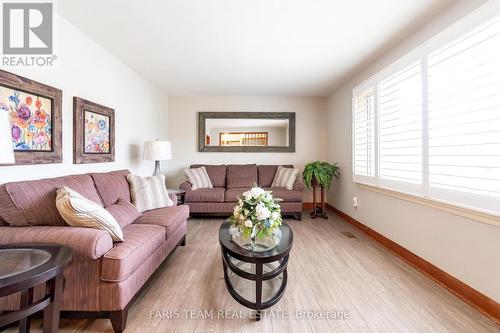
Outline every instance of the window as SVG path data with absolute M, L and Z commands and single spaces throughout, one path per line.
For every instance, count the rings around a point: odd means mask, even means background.
M 500 215 L 500 47 L 500 16 L 452 41 L 438 47 L 417 50 L 405 60 L 386 69 L 353 91 L 353 172 L 355 181 L 480 210 Z
M 353 132 L 354 136 L 353 140 L 355 149 L 354 158 L 355 174 L 359 180 L 367 179 L 375 176 L 375 134 L 374 130 L 375 122 L 375 92 L 374 88 L 368 88 L 357 95 L 354 99 L 354 110 L 353 115 L 354 119 Z
M 421 185 L 423 180 L 422 173 L 422 92 L 421 63 L 417 62 L 388 77 L 380 82 L 379 103 L 379 137 L 380 183 L 412 192 L 413 185 Z

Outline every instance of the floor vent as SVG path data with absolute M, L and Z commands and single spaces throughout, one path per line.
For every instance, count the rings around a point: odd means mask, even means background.
M 341 232 L 342 234 L 348 238 L 357 238 L 353 233 L 345 231 L 346 232 Z

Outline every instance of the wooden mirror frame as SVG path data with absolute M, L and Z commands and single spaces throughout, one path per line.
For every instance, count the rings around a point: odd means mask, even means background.
M 201 152 L 289 152 L 295 152 L 296 148 L 295 123 L 295 112 L 198 112 L 198 151 Z M 210 146 L 205 144 L 206 128 L 206 119 L 287 119 L 289 122 L 289 146 Z

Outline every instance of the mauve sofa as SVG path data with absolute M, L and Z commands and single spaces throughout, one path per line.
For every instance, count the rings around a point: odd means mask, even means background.
M 192 168 L 205 167 L 213 186 L 213 189 L 200 189 L 192 190 L 191 185 L 187 180 L 180 185 L 180 189 L 186 191 L 185 198 L 185 204 L 189 206 L 192 215 L 203 214 L 208 214 L 227 215 L 231 214 L 239 196 L 253 186 L 257 185 L 272 192 L 274 196 L 283 200 L 280 204 L 283 215 L 291 215 L 300 221 L 303 204 L 303 194 L 304 186 L 301 180 L 300 172 L 291 191 L 284 188 L 271 187 L 278 165 L 258 165 L 254 164 L 238 165 L 214 165 L 194 164 L 189 167 Z M 291 165 L 282 165 L 285 167 L 294 167 Z
M 57 243 L 69 246 L 74 252 L 72 264 L 64 271 L 65 285 L 61 310 L 80 317 L 110 317 L 115 333 L 125 330 L 128 309 L 141 288 L 164 260 L 180 245 L 185 245 L 185 241 L 189 208 L 185 205 L 176 206 L 177 198 L 173 195 L 174 206 L 147 211 L 130 224 L 123 225 L 128 216 L 134 216 L 129 212 L 131 199 L 127 179 L 128 169 L 105 173 L 96 173 L 30 181 L 14 182 L 0 185 L 0 244 L 39 242 Z M 88 228 L 69 227 L 59 214 L 55 205 L 56 187 L 66 185 L 91 200 L 101 204 L 114 215 L 122 226 L 125 242 L 114 243 L 106 231 Z M 0 299 L 0 311 L 15 309 L 19 307 L 19 294 Z M 42 287 L 35 290 L 35 300 L 43 292 Z

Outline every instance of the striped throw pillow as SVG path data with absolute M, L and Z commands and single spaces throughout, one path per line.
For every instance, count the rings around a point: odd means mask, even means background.
M 130 174 L 126 177 L 129 183 L 132 202 L 136 207 L 139 212 L 165 207 L 173 206 L 173 202 L 168 195 L 165 184 L 165 176 L 162 174 L 157 176 L 143 177 L 136 175 Z
M 57 190 L 56 205 L 58 211 L 67 224 L 73 227 L 80 227 L 93 228 L 107 231 L 111 236 L 114 241 L 123 241 L 123 233 L 121 227 L 113 216 L 100 205 L 84 197 L 75 191 L 67 187 L 63 186 Z
M 291 168 L 287 168 L 280 166 L 278 166 L 274 179 L 272 183 L 271 187 L 280 187 L 285 188 L 288 190 L 293 190 L 293 186 L 299 172 L 299 169 Z
M 192 185 L 192 190 L 194 190 L 202 188 L 213 188 L 213 186 L 207 172 L 205 167 L 198 167 L 200 168 L 195 168 L 185 169 L 184 172 L 189 181 Z

